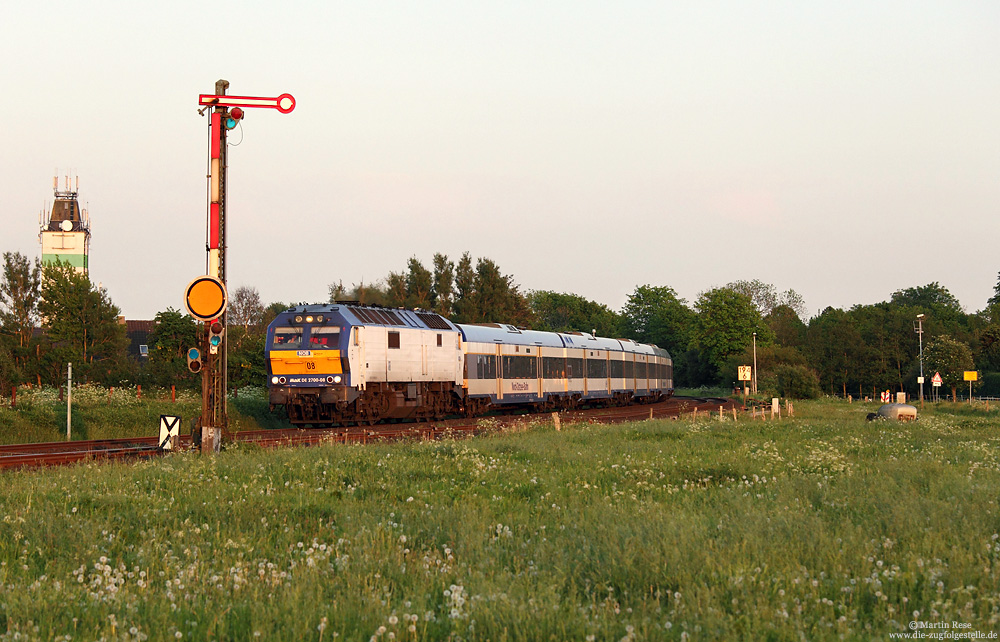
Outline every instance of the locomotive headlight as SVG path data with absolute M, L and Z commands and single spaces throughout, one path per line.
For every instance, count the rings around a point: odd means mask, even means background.
M 322 315 L 317 315 L 316 318 L 316 322 L 321 323 L 324 321 L 324 316 Z
M 298 315 L 294 317 L 295 324 L 296 323 L 300 323 L 304 320 L 303 319 L 301 315 Z
M 305 319 L 307 323 L 311 323 L 313 322 L 313 318 L 311 315 L 306 317 Z
M 271 383 L 274 384 L 278 384 L 279 380 L 277 376 L 273 376 L 271 379 Z
M 335 375 L 333 378 L 333 382 L 338 384 L 341 383 L 342 379 L 343 378 L 339 375 Z

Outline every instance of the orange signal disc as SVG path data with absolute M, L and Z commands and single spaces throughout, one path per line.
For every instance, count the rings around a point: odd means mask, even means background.
M 226 310 L 228 298 L 225 286 L 219 279 L 207 275 L 196 278 L 187 286 L 185 298 L 185 307 L 192 316 L 203 321 L 209 321 L 219 318 Z

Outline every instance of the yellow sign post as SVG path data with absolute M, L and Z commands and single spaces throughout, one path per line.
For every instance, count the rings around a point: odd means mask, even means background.
M 972 406 L 972 386 L 973 382 L 978 381 L 978 371 L 964 371 L 963 376 L 964 380 L 969 382 L 969 402 Z

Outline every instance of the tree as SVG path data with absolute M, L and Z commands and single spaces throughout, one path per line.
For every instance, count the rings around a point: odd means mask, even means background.
M 468 306 L 464 312 L 467 323 L 498 322 L 521 326 L 531 325 L 533 318 L 526 298 L 520 293 L 519 288 L 514 282 L 512 276 L 502 274 L 497 264 L 490 259 L 480 258 L 477 262 L 473 284 L 473 293 L 464 301 Z
M 38 321 L 38 306 L 40 299 L 40 287 L 41 265 L 37 258 L 32 266 L 26 257 L 19 253 L 5 252 L 3 256 L 4 261 L 3 276 L 0 286 L 0 327 L 6 333 L 16 335 L 19 347 L 26 347 L 31 339 L 34 327 Z
M 155 326 L 149 337 L 150 351 L 147 369 L 148 375 L 154 384 L 165 388 L 171 385 L 186 385 L 190 387 L 196 387 L 200 379 L 187 369 L 187 351 L 194 347 L 200 347 L 197 322 L 190 316 L 172 308 L 156 313 L 154 318 Z
M 907 305 L 918 308 L 944 308 L 956 313 L 962 313 L 962 307 L 959 301 L 945 288 L 935 281 L 925 286 L 913 287 L 895 291 L 891 297 L 891 302 L 901 305 Z
M 258 291 L 255 287 L 239 286 L 234 292 L 229 301 L 227 312 L 227 322 L 229 326 L 237 326 L 242 327 L 244 331 L 259 330 L 264 320 L 264 308 Z
M 328 302 L 332 304 L 344 300 L 348 300 L 346 290 L 341 279 L 336 282 L 328 285 Z
M 574 294 L 557 293 L 550 291 L 535 291 L 528 294 L 528 303 L 536 321 L 535 328 L 543 331 L 560 332 L 573 331 L 596 332 L 598 336 L 611 337 L 621 336 L 621 317 L 604 305 Z
M 402 273 L 390 272 L 385 281 L 385 298 L 379 303 L 392 307 L 405 307 L 408 296 L 406 280 L 406 275 Z M 367 303 L 375 303 L 375 301 L 370 301 Z
M 951 387 L 953 401 L 957 399 L 957 385 L 964 380 L 964 371 L 973 370 L 974 366 L 971 350 L 968 345 L 945 335 L 938 335 L 926 343 L 924 350 L 924 360 L 929 371 L 940 373 L 944 384 Z
M 666 286 L 647 285 L 639 286 L 630 294 L 621 314 L 624 335 L 639 342 L 654 344 L 668 351 L 673 360 L 675 382 L 680 382 L 684 385 L 695 385 L 702 382 L 701 377 L 696 375 L 698 359 L 696 353 L 689 354 L 692 333 L 696 320 L 696 313 L 688 307 L 685 300 L 678 297 L 676 291 Z
M 39 310 L 53 346 L 56 367 L 62 372 L 62 364 L 69 362 L 76 364 L 78 374 L 83 378 L 91 378 L 104 383 L 116 383 L 112 376 L 117 368 L 123 365 L 128 343 L 124 325 L 118 323 L 119 308 L 112 303 L 105 289 L 94 287 L 85 275 L 79 273 L 70 265 L 58 262 L 44 267 Z
M 766 345 L 772 341 L 770 330 L 762 321 L 760 313 L 749 296 L 728 288 L 717 288 L 701 294 L 695 305 L 698 314 L 694 332 L 693 341 L 706 355 L 707 360 L 718 369 L 720 380 L 729 378 L 725 368 L 728 358 L 741 352 L 753 343 L 753 333 L 757 332 L 757 345 Z
M 38 305 L 40 298 L 40 285 L 41 265 L 37 259 L 32 263 L 20 253 L 6 252 L 3 257 L 4 261 L 3 276 L 0 282 L 0 385 L 4 390 L 39 377 L 42 340 L 34 335 L 34 328 L 38 321 Z
M 455 297 L 453 305 L 454 315 L 453 322 L 468 322 L 474 303 L 472 299 L 474 291 L 476 275 L 472 265 L 472 260 L 469 252 L 464 252 L 455 269 Z
M 407 272 L 405 279 L 406 296 L 404 306 L 410 308 L 431 309 L 432 305 L 433 279 L 431 272 L 426 269 L 415 256 L 409 259 L 407 263 Z
M 980 312 L 980 316 L 986 320 L 994 324 L 1000 324 L 1000 274 L 999 272 L 997 282 L 994 287 L 994 294 L 989 298 L 983 311 Z
M 803 297 L 792 289 L 787 290 L 779 294 L 774 285 L 765 283 L 759 280 L 755 279 L 751 281 L 742 280 L 729 283 L 726 287 L 749 297 L 762 316 L 768 316 L 777 306 L 786 306 L 794 311 L 800 318 L 807 314 Z
M 828 307 L 821 314 L 810 321 L 807 330 L 806 348 L 811 362 L 819 369 L 821 384 L 825 390 L 828 386 L 832 392 L 835 387 L 840 387 L 845 397 L 849 386 L 852 390 L 863 383 L 876 383 L 867 374 L 866 364 L 870 363 L 870 355 L 853 318 L 850 314 L 840 309 Z
M 750 281 L 744 280 L 740 280 L 729 283 L 724 287 L 744 295 L 750 299 L 762 316 L 768 315 L 772 309 L 778 305 L 778 297 L 775 286 L 768 284 L 756 279 Z
M 771 330 L 778 344 L 788 347 L 800 347 L 804 345 L 806 334 L 806 327 L 796 311 L 790 305 L 779 304 L 765 316 L 764 321 Z
M 433 257 L 434 268 L 433 274 L 432 298 L 434 311 L 445 317 L 451 317 L 454 300 L 454 284 L 455 280 L 454 263 L 448 260 L 446 255 L 436 252 Z
M 803 365 L 797 365 L 781 364 L 775 370 L 778 394 L 783 397 L 798 399 L 814 399 L 820 396 L 819 379 L 813 370 Z

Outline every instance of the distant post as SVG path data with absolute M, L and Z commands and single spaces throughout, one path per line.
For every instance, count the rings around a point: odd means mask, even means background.
M 66 429 L 66 440 L 71 441 L 71 417 L 72 395 L 72 363 L 68 362 L 67 379 L 67 406 Z

